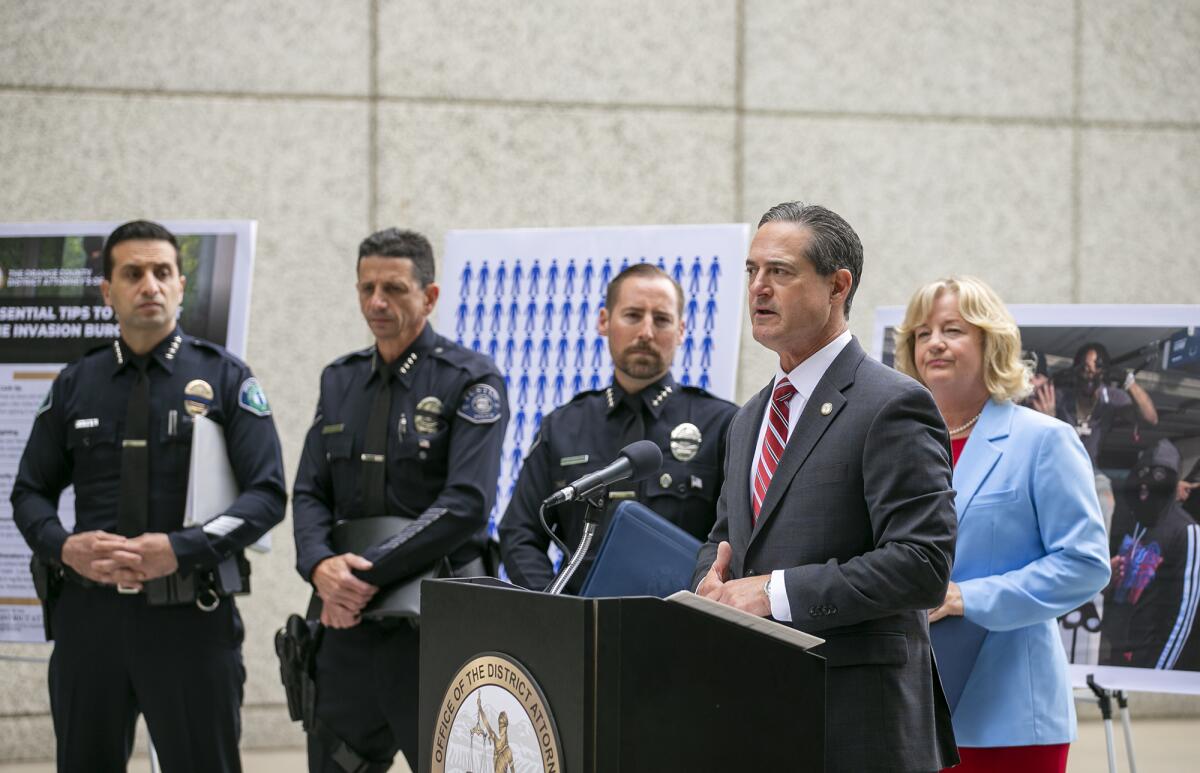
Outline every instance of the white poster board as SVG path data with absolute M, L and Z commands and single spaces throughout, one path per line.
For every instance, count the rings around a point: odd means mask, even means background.
M 0 641 L 44 642 L 41 614 L 29 574 L 30 551 L 14 524 L 10 497 L 19 462 L 37 409 L 61 368 L 87 351 L 120 335 L 114 318 L 100 296 L 99 283 L 102 278 L 101 249 L 105 238 L 120 222 L 88 221 L 80 222 L 0 224 L 0 504 Z M 237 356 L 244 356 L 248 323 L 256 225 L 255 221 L 162 221 L 180 240 L 180 256 L 188 281 L 180 315 L 181 325 L 188 333 L 219 343 Z M 75 525 L 73 489 L 68 488 L 59 499 L 59 517 L 69 530 Z
M 1188 540 L 1200 530 L 1185 519 L 1175 535 L 1160 529 L 1150 533 L 1131 516 L 1124 483 L 1140 451 L 1166 438 L 1182 453 L 1181 476 L 1200 474 L 1200 305 L 1009 305 L 1020 328 L 1023 348 L 1042 364 L 1060 396 L 1069 394 L 1071 373 L 1077 353 L 1086 346 L 1099 344 L 1107 350 L 1114 372 L 1135 372 L 1135 381 L 1154 404 L 1157 422 L 1147 421 L 1139 407 L 1122 396 L 1125 390 L 1110 377 L 1103 388 L 1111 405 L 1123 404 L 1111 421 L 1099 422 L 1072 414 L 1068 403 L 1058 416 L 1076 427 L 1093 457 L 1097 491 L 1106 520 L 1114 565 L 1125 564 L 1105 591 L 1058 621 L 1074 687 L 1085 687 L 1088 673 L 1106 689 L 1200 694 L 1200 628 L 1195 619 L 1200 603 L 1200 555 L 1188 554 Z M 903 318 L 903 307 L 880 307 L 875 318 L 874 355 L 887 365 L 894 363 L 894 329 Z M 1200 520 L 1200 495 L 1181 504 L 1193 520 Z
M 488 528 L 493 535 L 517 481 L 521 460 L 544 416 L 580 391 L 604 388 L 612 381 L 612 364 L 606 340 L 597 333 L 597 321 L 609 280 L 631 263 L 655 263 L 679 282 L 684 292 L 685 338 L 671 369 L 676 381 L 701 387 L 724 399 L 734 400 L 744 297 L 744 266 L 750 230 L 746 224 L 715 225 L 448 231 L 443 255 L 436 327 L 444 335 L 494 358 L 506 380 L 512 417 L 507 430 L 496 504 Z

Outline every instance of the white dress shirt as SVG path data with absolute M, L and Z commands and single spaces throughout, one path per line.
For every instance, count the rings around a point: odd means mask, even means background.
M 809 398 L 832 363 L 851 340 L 851 332 L 846 330 L 827 345 L 802 362 L 787 374 L 778 369 L 771 392 L 785 376 L 796 390 L 789 403 L 787 438 L 789 440 Z M 772 617 L 781 621 L 792 621 L 792 616 L 784 582 L 784 569 L 772 571 L 769 597 Z M 768 430 L 771 411 L 768 404 L 761 424 L 750 472 L 750 491 L 754 492 L 754 480 L 762 452 L 763 441 Z

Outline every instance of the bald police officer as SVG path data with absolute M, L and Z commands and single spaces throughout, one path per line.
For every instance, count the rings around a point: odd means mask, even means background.
M 418 631 L 407 621 L 362 619 L 363 610 L 381 588 L 391 588 L 444 557 L 451 571 L 458 575 L 482 574 L 487 518 L 493 504 L 509 407 L 502 378 L 492 360 L 438 335 L 427 320 L 439 298 L 432 249 L 423 235 L 390 228 L 367 237 L 358 248 L 357 285 L 361 310 L 376 344 L 336 360 L 323 371 L 316 419 L 307 437 L 293 492 L 298 572 L 313 586 L 322 603 L 321 620 L 325 628 L 316 659 L 316 727 L 309 737 L 309 771 L 387 771 L 397 750 L 403 750 L 412 769 L 417 769 Z M 337 551 L 333 537 L 338 522 L 397 515 L 414 520 L 404 531 L 359 553 Z
M 249 571 L 241 552 L 283 518 L 286 498 L 279 442 L 265 395 L 247 366 L 220 346 L 186 335 L 175 322 L 185 287 L 176 236 L 157 223 L 134 221 L 116 228 L 104 243 L 102 295 L 119 320 L 120 339 L 87 354 L 60 372 L 35 420 L 12 493 L 14 519 L 55 591 L 44 604 L 55 643 L 48 673 L 59 771 L 124 771 L 131 753 L 136 715 L 143 713 L 165 772 L 239 771 L 240 708 L 245 674 L 241 657 L 242 623 L 230 593 L 243 587 Z M 231 465 L 244 490 L 227 511 L 199 526 L 184 527 L 193 417 L 204 415 L 222 426 Z M 59 494 L 72 484 L 75 492 L 75 526 L 69 532 L 57 515 Z
M 666 273 L 652 264 L 634 264 L 613 278 L 607 289 L 605 305 L 599 312 L 598 331 L 607 338 L 614 365 L 613 383 L 605 389 L 582 392 L 545 418 L 523 464 L 513 497 L 498 528 L 504 565 L 512 581 L 524 587 L 542 591 L 553 578 L 553 567 L 546 552 L 551 540 L 539 523 L 538 508 L 544 499 L 571 480 L 607 465 L 630 442 L 647 439 L 659 444 L 665 458 L 660 473 L 641 483 L 620 483 L 610 487 L 610 509 L 624 499 L 635 498 L 703 542 L 715 521 L 715 502 L 722 483 L 725 433 L 737 407 L 698 388 L 678 385 L 668 371 L 685 332 L 682 288 Z M 572 550 L 582 535 L 585 503 L 571 503 L 546 510 L 547 522 Z M 578 593 L 611 514 L 604 514 L 593 547 L 566 589 Z

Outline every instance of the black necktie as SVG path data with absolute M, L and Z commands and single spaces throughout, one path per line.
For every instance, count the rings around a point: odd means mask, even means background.
M 391 403 L 391 381 L 392 375 L 390 367 L 377 357 L 376 372 L 379 378 L 369 414 L 362 457 L 361 476 L 365 515 L 369 517 L 387 516 L 386 491 L 386 455 Z
M 621 439 L 621 449 L 632 443 L 645 438 L 644 401 L 640 394 L 627 394 L 622 398 L 627 414 L 623 427 Z
M 149 383 L 147 372 L 148 359 L 138 359 L 131 362 L 136 370 L 136 379 L 130 391 L 125 421 L 125 432 L 122 446 L 120 499 L 118 509 L 118 533 L 127 537 L 135 537 L 144 533 L 148 525 L 148 463 Z

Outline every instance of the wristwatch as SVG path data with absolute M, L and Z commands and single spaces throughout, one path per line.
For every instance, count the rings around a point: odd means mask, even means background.
M 767 575 L 767 579 L 763 586 L 763 591 L 769 602 L 771 597 L 771 588 L 773 576 L 773 573 Z

